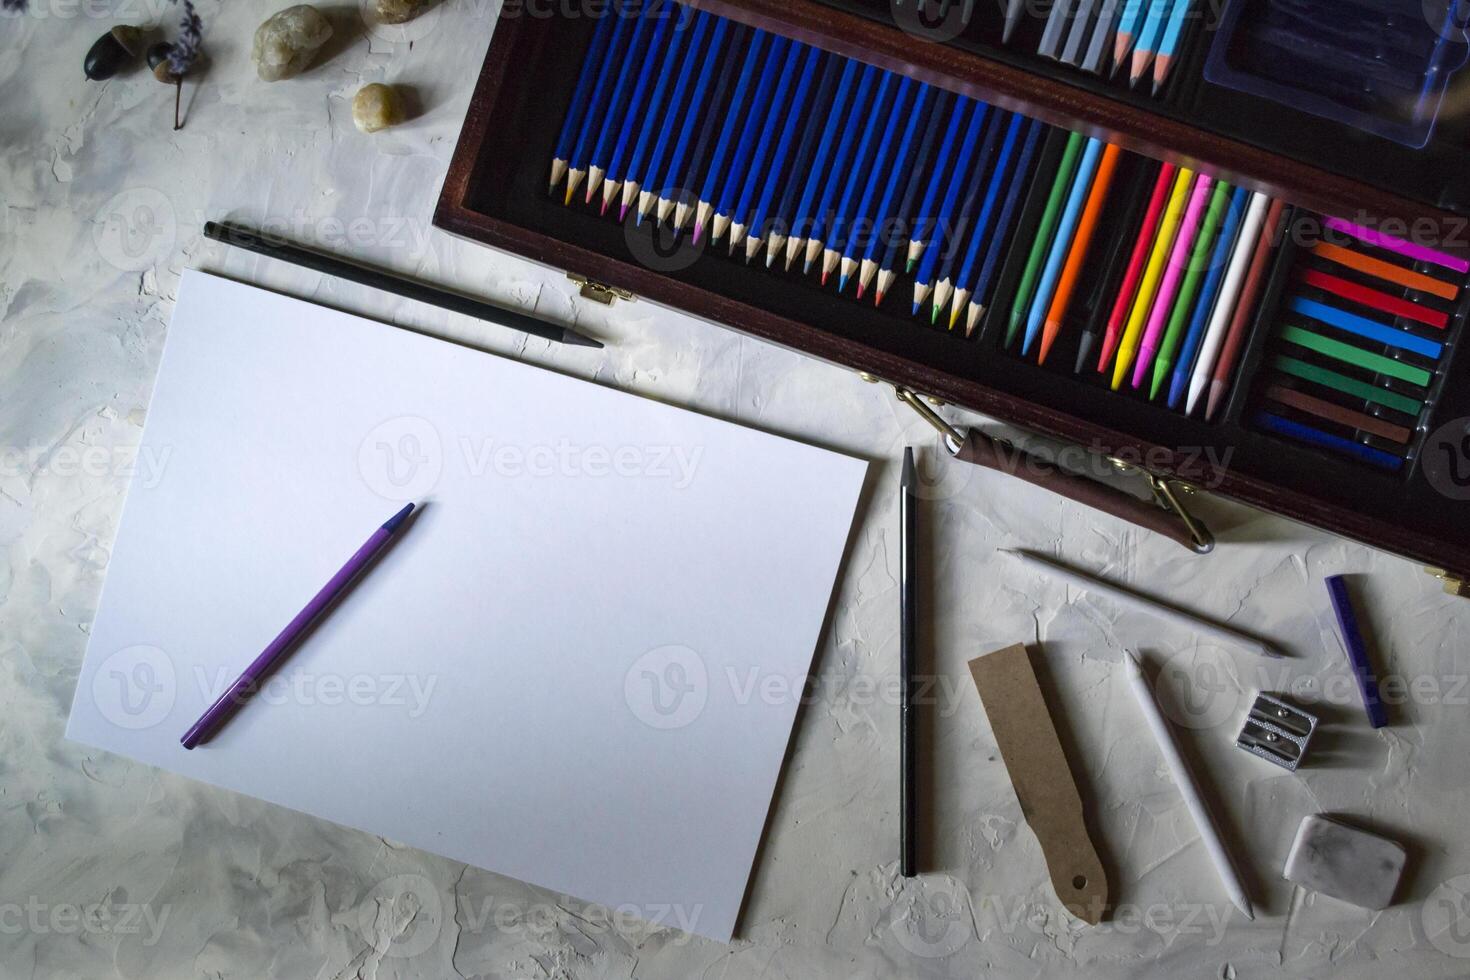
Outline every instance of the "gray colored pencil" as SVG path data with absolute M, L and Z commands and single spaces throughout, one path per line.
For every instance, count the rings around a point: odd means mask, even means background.
M 1060 59 L 1063 62 L 1074 67 L 1079 65 L 1083 54 L 1083 43 L 1087 38 L 1088 28 L 1091 23 L 1100 0 L 1080 0 L 1072 21 Z
M 1109 47 L 1117 27 L 1124 0 L 1103 0 L 1092 34 L 1088 50 L 1081 64 L 1083 70 L 1096 74 L 1102 74 L 1105 70 Z
M 1055 0 L 1048 17 L 1038 49 L 1038 54 L 1055 60 L 1059 55 L 1071 9 L 1074 5 L 1074 0 Z

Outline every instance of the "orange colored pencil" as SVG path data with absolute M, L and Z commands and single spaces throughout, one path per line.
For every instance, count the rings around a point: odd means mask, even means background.
M 1105 204 L 1121 153 L 1121 147 L 1111 143 L 1106 145 L 1078 227 L 1045 319 L 1044 328 L 1038 359 L 1038 364 L 1044 364 L 1050 349 L 1059 333 L 1101 212 Z
M 1154 240 L 1177 169 L 1174 163 L 1164 163 L 1161 168 L 1123 280 L 1107 324 L 1097 371 L 1104 372 L 1115 352 L 1122 334 L 1122 329 Z

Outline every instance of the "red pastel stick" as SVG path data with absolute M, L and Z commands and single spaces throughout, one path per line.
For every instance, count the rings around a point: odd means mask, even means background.
M 1164 163 L 1159 174 L 1132 254 L 1114 306 L 1108 321 L 1097 370 L 1102 373 L 1115 354 L 1125 321 L 1154 240 L 1177 169 L 1174 163 Z
M 1381 292 L 1317 270 L 1307 270 L 1301 278 L 1307 285 L 1328 291 L 1352 302 L 1392 315 L 1406 317 L 1444 330 L 1448 325 L 1448 314 L 1421 306 L 1410 301 Z

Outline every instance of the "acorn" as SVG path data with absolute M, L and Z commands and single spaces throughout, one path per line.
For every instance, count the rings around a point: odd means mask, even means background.
M 84 59 L 84 75 L 91 80 L 103 80 L 113 77 L 137 56 L 143 40 L 142 30 L 133 26 L 121 25 L 113 28 L 97 40 L 88 51 Z
M 148 48 L 146 54 L 146 61 L 155 78 L 159 81 L 168 84 L 177 84 L 178 78 L 170 72 L 168 60 L 173 46 L 168 42 L 158 42 Z

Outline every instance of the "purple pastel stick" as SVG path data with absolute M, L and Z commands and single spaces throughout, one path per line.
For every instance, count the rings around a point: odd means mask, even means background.
M 184 749 L 191 749 L 211 737 L 246 700 L 306 631 L 372 562 L 377 555 L 393 538 L 416 506 L 410 502 L 378 528 L 345 564 L 189 729 L 180 740 Z
M 1327 229 L 1343 233 L 1367 243 L 1411 259 L 1429 262 L 1462 274 L 1470 273 L 1470 261 L 1438 251 L 1416 243 L 1406 241 L 1343 219 L 1328 216 L 1323 223 Z
M 1338 574 L 1327 578 L 1325 582 L 1335 612 L 1345 649 L 1359 687 L 1371 728 L 1382 728 L 1388 723 L 1384 705 L 1380 697 L 1375 673 L 1367 651 L 1367 646 L 1344 578 Z

